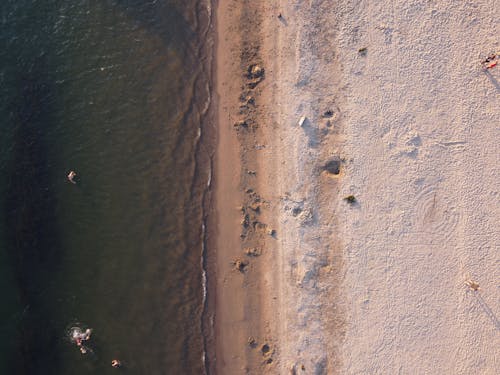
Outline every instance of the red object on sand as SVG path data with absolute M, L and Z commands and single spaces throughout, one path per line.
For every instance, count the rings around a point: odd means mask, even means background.
M 494 61 L 490 63 L 486 66 L 486 69 L 490 69 L 494 67 L 498 64 L 498 61 Z

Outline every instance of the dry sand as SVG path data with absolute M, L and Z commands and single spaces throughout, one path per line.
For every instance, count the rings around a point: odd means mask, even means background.
M 499 250 L 498 166 L 500 67 L 485 73 L 479 64 L 482 58 L 498 49 L 498 0 L 460 1 L 251 1 L 219 0 L 217 11 L 217 96 L 219 136 L 215 175 L 218 232 L 215 249 L 215 372 L 219 374 L 495 374 L 499 373 Z M 464 283 L 470 279 L 480 284 L 477 292 Z M 248 68 L 255 63 L 264 70 L 248 74 Z M 357 198 L 353 205 L 342 199 L 351 194 Z

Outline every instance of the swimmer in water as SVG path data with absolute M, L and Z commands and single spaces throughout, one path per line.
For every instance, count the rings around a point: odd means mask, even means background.
M 92 331 L 91 329 L 86 329 L 86 330 L 82 335 L 82 339 L 85 340 L 89 340 L 91 335 Z
M 121 362 L 117 359 L 113 359 L 111 362 L 111 366 L 115 368 L 117 368 L 121 366 Z
M 83 345 L 83 341 L 85 341 L 89 340 L 92 332 L 92 329 L 86 329 L 83 333 L 80 328 L 77 327 L 73 329 L 71 336 L 72 341 L 76 344 L 82 354 L 87 354 L 89 350 L 90 349 Z
M 86 331 L 84 332 L 80 332 L 82 331 L 78 328 L 73 331 L 72 336 L 73 339 L 77 344 L 82 341 L 86 341 L 89 340 L 92 332 L 92 329 L 86 329 Z
M 76 184 L 75 178 L 76 176 L 76 171 L 75 173 L 72 169 L 72 171 L 70 171 L 67 177 L 70 182 L 74 184 Z

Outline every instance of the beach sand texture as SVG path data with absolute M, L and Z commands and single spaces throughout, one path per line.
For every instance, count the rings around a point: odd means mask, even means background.
M 467 2 L 441 1 L 248 1 L 220 0 L 217 5 L 217 100 L 219 136 L 215 175 L 217 219 L 217 238 L 215 246 L 215 372 L 223 374 L 499 374 L 500 323 L 498 199 L 500 68 L 483 71 L 480 61 L 498 49 L 500 2 L 492 0 Z M 355 203 L 343 199 L 352 194 Z

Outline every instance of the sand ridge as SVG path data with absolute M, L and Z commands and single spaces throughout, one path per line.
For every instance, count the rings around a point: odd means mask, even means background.
M 310 43 L 314 43 L 314 26 L 317 32 L 332 10 L 329 6 L 295 9 L 293 5 L 274 5 L 258 2 L 227 2 L 219 5 L 225 15 L 219 35 L 226 37 L 218 45 L 219 61 L 229 61 L 218 78 L 222 107 L 220 119 L 223 130 L 222 138 L 238 149 L 238 163 L 232 164 L 233 203 L 230 222 L 220 214 L 220 230 L 231 228 L 231 250 L 224 251 L 225 264 L 219 264 L 220 293 L 238 293 L 243 296 L 236 302 L 239 320 L 229 324 L 225 319 L 236 315 L 229 307 L 220 312 L 215 324 L 232 326 L 231 343 L 232 358 L 228 359 L 221 350 L 217 360 L 219 373 L 244 370 L 253 373 L 286 373 L 292 371 L 326 371 L 339 366 L 333 353 L 341 342 L 342 316 L 336 295 L 340 283 L 338 279 L 342 261 L 339 242 L 335 237 L 335 198 L 341 174 L 330 173 L 327 166 L 333 162 L 342 165 L 340 115 L 334 91 L 312 102 L 311 98 L 325 83 L 325 79 L 304 66 L 316 63 L 318 53 L 324 53 L 324 64 L 333 64 L 333 53 L 329 45 L 311 54 Z M 220 177 L 228 175 L 226 153 L 219 155 Z M 218 251 L 227 246 L 227 237 L 219 243 Z M 329 86 L 335 82 L 333 68 L 329 75 Z M 297 123 L 303 115 L 307 118 L 301 126 Z M 237 271 L 234 262 L 241 268 Z

